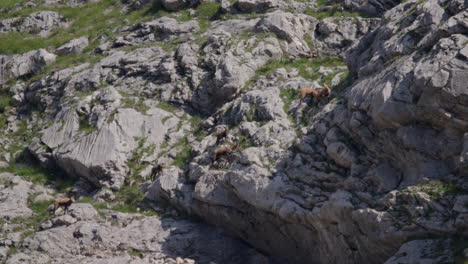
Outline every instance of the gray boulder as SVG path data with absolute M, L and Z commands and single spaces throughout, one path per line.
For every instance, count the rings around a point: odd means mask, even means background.
M 151 263 L 166 264 L 195 263 L 189 258 L 195 258 L 199 261 L 221 263 L 256 263 L 265 258 L 254 250 L 247 247 L 238 240 L 226 236 L 218 230 L 208 226 L 187 221 L 168 218 L 133 216 L 124 214 L 131 219 L 125 226 L 118 226 L 112 225 L 108 222 L 86 221 L 80 221 L 56 227 L 39 232 L 25 240 L 27 254 L 20 254 L 25 260 L 36 259 L 36 263 L 48 263 L 45 260 L 57 263 Z M 136 258 L 128 254 L 132 252 L 140 256 Z M 224 254 L 219 254 L 218 250 L 222 250 Z M 11 259 L 16 259 L 13 255 Z
M 389 10 L 399 4 L 401 2 L 398 0 L 356 0 L 358 1 L 352 0 L 339 0 L 333 2 L 341 2 L 346 9 L 353 11 L 358 11 L 370 15 L 378 15 L 383 13 L 388 10 Z
M 15 32 L 27 32 L 32 34 L 36 34 L 42 37 L 48 36 L 51 32 L 53 30 L 59 27 L 67 26 L 67 24 L 63 17 L 59 13 L 52 11 L 40 11 L 29 14 L 31 15 L 24 18 L 16 18 L 0 20 L 0 33 Z
M 269 9 L 274 8 L 279 6 L 279 4 L 277 0 L 240 0 L 236 2 L 236 6 L 241 12 L 250 13 L 258 13 L 263 12 Z
M 190 1 L 186 0 L 159 0 L 161 4 L 166 10 L 171 11 L 178 11 L 183 9 L 189 6 L 190 5 Z
M 0 218 L 12 219 L 16 217 L 28 217 L 33 214 L 32 210 L 28 208 L 28 199 L 29 195 L 33 193 L 32 187 L 32 183 L 23 180 L 18 176 L 8 173 L 0 173 Z
M 414 240 L 405 243 L 401 246 L 397 253 L 385 262 L 385 264 L 402 264 L 419 263 L 423 264 L 442 263 L 450 263 L 454 261 L 454 257 L 450 249 L 450 243 L 453 241 L 447 240 Z
M 82 38 L 74 39 L 58 48 L 55 52 L 55 54 L 60 55 L 58 56 L 69 54 L 75 54 L 80 53 L 88 46 L 89 42 L 87 37 L 80 37 Z
M 266 14 L 262 18 L 257 24 L 255 30 L 259 32 L 269 32 L 274 33 L 277 37 L 287 41 L 281 46 L 293 56 L 312 56 L 314 51 L 311 51 L 308 43 L 304 40 L 304 36 L 315 28 L 318 22 L 315 18 L 301 14 L 295 14 L 279 10 Z
M 36 73 L 51 63 L 55 62 L 56 56 L 50 53 L 43 49 L 32 51 L 20 55 L 16 55 L 8 56 L 0 55 L 0 85 L 3 85 L 8 79 L 12 78 L 19 77 L 29 74 Z
M 95 208 L 90 204 L 82 203 L 73 203 L 69 208 L 69 214 L 78 221 L 86 221 L 91 220 L 98 219 L 99 215 Z

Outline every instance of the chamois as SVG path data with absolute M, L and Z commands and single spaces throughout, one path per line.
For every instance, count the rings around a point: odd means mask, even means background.
M 329 97 L 331 94 L 331 90 L 325 82 L 324 84 L 323 84 L 325 88 L 320 90 L 319 94 L 319 98 L 325 97 Z
M 324 97 L 329 97 L 331 93 L 331 89 L 324 83 L 325 88 L 324 89 L 308 88 L 301 88 L 299 91 L 301 99 L 301 103 L 307 96 L 310 96 L 315 98 L 318 100 L 319 100 Z
M 74 197 L 68 197 L 64 198 L 60 197 L 56 197 L 53 203 L 54 205 L 54 215 L 58 208 L 62 208 L 64 209 L 64 213 L 65 215 L 68 211 L 68 209 L 75 200 Z
M 213 161 L 217 161 L 217 160 L 220 156 L 229 154 L 238 149 L 239 147 L 239 143 L 237 143 L 233 145 L 225 145 L 216 147 L 212 152 L 212 159 Z
M 223 126 L 222 130 L 220 130 L 215 133 L 216 139 L 216 144 L 220 144 L 218 143 L 222 140 L 225 140 L 227 137 L 229 130 L 228 126 Z
M 163 164 L 158 164 L 154 166 L 151 171 L 151 179 L 153 182 L 156 178 L 162 171 L 166 166 Z

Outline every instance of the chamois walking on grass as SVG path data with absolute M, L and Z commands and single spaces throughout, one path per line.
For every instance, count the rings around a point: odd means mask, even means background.
M 74 197 L 64 197 L 66 198 L 61 197 L 57 197 L 56 199 L 55 197 L 53 204 L 54 204 L 54 208 L 53 209 L 54 215 L 56 214 L 56 210 L 59 208 L 63 208 L 64 212 L 64 214 L 67 214 L 68 210 L 68 209 L 75 200 Z

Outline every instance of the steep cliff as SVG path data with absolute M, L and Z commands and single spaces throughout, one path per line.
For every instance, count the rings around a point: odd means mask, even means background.
M 468 246 L 468 2 L 459 0 L 349 1 L 278 1 L 274 0 L 204 1 L 166 0 L 154 1 L 45 1 L 0 4 L 0 36 L 7 44 L 0 44 L 0 137 L 1 182 L 1 212 L 0 261 L 19 264 L 23 258 L 32 263 L 61 263 L 65 258 L 80 263 L 142 263 L 305 263 L 464 263 Z M 43 212 L 53 196 L 65 190 L 80 200 L 66 216 L 47 215 Z M 300 88 L 325 89 L 331 86 L 330 96 L 300 98 Z M 34 19 L 41 20 L 34 29 L 29 26 Z M 164 165 L 160 173 L 153 169 L 156 164 Z M 193 221 L 203 221 L 217 228 Z

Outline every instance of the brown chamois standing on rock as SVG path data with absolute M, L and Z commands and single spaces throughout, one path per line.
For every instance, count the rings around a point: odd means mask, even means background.
M 220 140 L 225 140 L 227 137 L 229 130 L 228 126 L 223 126 L 223 129 L 218 131 L 215 133 L 216 139 L 216 144 L 220 144 L 218 143 L 222 141 Z
M 165 168 L 167 167 L 163 164 L 158 164 L 154 166 L 151 171 L 151 181 L 154 181 L 159 174 L 161 173 L 164 168 Z
M 233 145 L 225 145 L 216 147 L 212 152 L 212 159 L 213 161 L 217 161 L 217 160 L 220 156 L 227 155 L 238 149 L 239 149 L 239 143 L 237 143 Z
M 58 197 L 56 198 L 55 198 L 53 203 L 54 205 L 54 214 L 55 214 L 57 209 L 59 208 L 63 208 L 64 210 L 64 214 L 67 214 L 68 210 L 68 209 L 75 200 L 74 197 L 68 197 L 62 198 L 64 197 Z
M 325 88 L 324 89 L 308 88 L 301 88 L 299 91 L 301 99 L 300 101 L 302 102 L 307 96 L 310 96 L 319 100 L 325 97 L 329 97 L 331 93 L 331 89 L 328 87 L 326 83 L 324 83 Z

